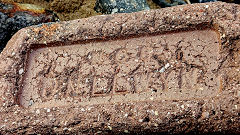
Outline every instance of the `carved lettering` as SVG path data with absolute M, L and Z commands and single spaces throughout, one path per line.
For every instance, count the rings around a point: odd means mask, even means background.
M 134 101 L 134 95 L 138 101 L 142 96 L 141 100 L 146 100 L 151 96 L 161 99 L 172 99 L 176 100 L 187 99 L 197 96 L 201 98 L 214 96 L 218 91 L 220 84 L 220 76 L 213 72 L 219 67 L 220 55 L 217 50 L 219 50 L 219 45 L 217 37 L 217 33 L 208 29 L 206 30 L 200 30 L 166 34 L 162 35 L 146 36 L 131 38 L 122 40 L 122 39 L 106 41 L 72 45 L 49 47 L 33 49 L 29 56 L 27 71 L 25 77 L 23 90 L 21 96 L 21 104 L 26 107 L 49 102 L 67 100 L 71 103 L 79 102 L 79 104 L 84 103 L 105 103 L 105 97 L 112 97 L 106 102 L 115 102 L 120 101 L 114 96 L 122 96 L 121 101 Z M 34 104 L 29 104 L 30 100 Z

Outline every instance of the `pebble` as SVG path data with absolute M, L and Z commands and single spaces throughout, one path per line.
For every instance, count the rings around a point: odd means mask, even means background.
M 158 112 L 159 111 L 155 111 L 154 113 L 157 117 L 159 115 Z
M 33 100 L 30 100 L 29 102 L 29 106 L 32 106 L 33 104 Z
M 97 0 L 95 5 L 94 9 L 96 12 L 100 12 L 104 14 L 108 14 L 123 13 L 130 13 L 145 10 L 150 10 L 150 8 L 146 1 L 147 0 Z
M 101 131 L 97 131 L 97 134 L 101 134 L 103 132 Z
M 22 73 L 23 75 L 24 70 L 22 67 L 19 71 L 20 76 Z
M 139 119 L 139 122 L 143 122 L 143 119 Z
M 47 112 L 50 112 L 50 109 L 47 109 Z
M 83 108 L 81 108 L 81 111 L 84 112 L 86 110 Z
M 12 56 L 16 55 L 15 54 L 15 52 L 12 52 Z
M 108 126 L 109 130 L 112 130 L 112 127 L 110 126 Z
M 40 114 L 40 110 L 38 108 L 36 111 L 36 114 Z
M 170 67 L 170 64 L 168 63 L 163 67 L 161 68 L 159 72 L 162 73 L 168 68 Z
M 69 129 L 67 128 L 66 126 L 63 130 L 65 131 Z
M 203 112 L 202 115 L 203 120 L 204 119 L 208 119 L 209 117 L 209 112 Z

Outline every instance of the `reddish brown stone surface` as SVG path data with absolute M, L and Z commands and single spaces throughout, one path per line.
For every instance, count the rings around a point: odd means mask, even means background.
M 217 2 L 216 3 L 194 4 L 128 14 L 119 14 L 94 17 L 78 20 L 35 26 L 20 30 L 11 40 L 0 55 L 0 133 L 95 133 L 177 133 L 210 133 L 214 132 L 238 134 L 240 124 L 239 112 L 240 83 L 239 85 L 240 59 L 239 51 L 240 43 L 240 5 Z

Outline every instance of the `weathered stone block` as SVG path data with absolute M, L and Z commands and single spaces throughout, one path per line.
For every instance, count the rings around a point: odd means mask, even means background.
M 239 108 L 240 86 L 239 81 L 240 61 L 239 49 L 240 37 L 240 9 L 239 5 L 217 2 L 202 4 L 186 5 L 158 10 L 145 11 L 128 14 L 119 14 L 100 16 L 65 22 L 35 26 L 20 30 L 9 42 L 6 47 L 0 55 L 0 133 L 101 133 L 117 133 L 121 132 L 140 133 L 144 132 L 155 133 L 208 133 L 215 132 L 239 134 Z

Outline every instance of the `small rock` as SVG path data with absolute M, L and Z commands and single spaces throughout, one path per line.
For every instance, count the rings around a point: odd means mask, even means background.
M 29 106 L 32 106 L 34 102 L 33 102 L 32 98 L 29 102 Z
M 171 0 L 171 3 L 169 3 L 164 0 L 153 0 L 153 2 L 157 4 L 163 8 L 168 7 L 179 5 L 182 5 L 187 3 L 183 0 Z
M 102 133 L 102 131 L 98 131 L 95 133 L 100 134 Z
M 83 108 L 81 108 L 81 111 L 84 112 L 86 110 Z
M 112 127 L 110 126 L 108 126 L 109 130 L 112 130 Z
M 150 8 L 146 1 L 147 0 L 97 0 L 95 5 L 94 9 L 96 12 L 100 12 L 106 14 L 123 13 L 128 13 L 140 11 L 145 10 L 150 10 Z
M 36 114 L 40 114 L 40 110 L 38 108 L 36 111 Z
M 47 109 L 47 112 L 50 112 L 50 109 Z
M 209 112 L 203 112 L 202 115 L 203 120 L 204 119 L 208 119 L 209 117 Z
M 157 117 L 158 115 L 158 111 L 155 111 L 154 113 Z
M 65 131 L 69 129 L 67 128 L 66 126 L 63 130 Z
M 19 71 L 20 76 L 24 71 L 24 69 L 22 67 Z

